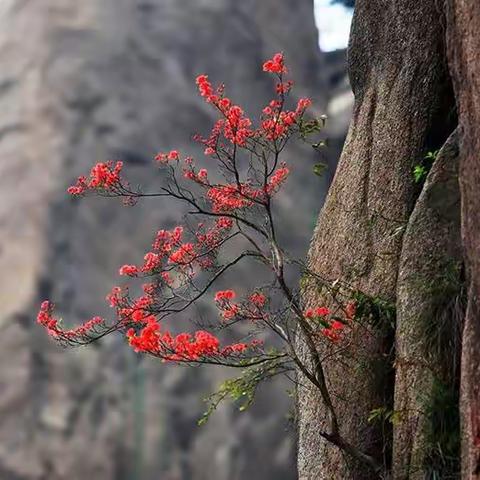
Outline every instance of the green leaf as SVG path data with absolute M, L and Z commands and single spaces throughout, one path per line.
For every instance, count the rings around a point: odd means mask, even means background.
M 390 423 L 395 426 L 396 425 L 400 424 L 402 420 L 402 417 L 401 412 L 397 411 L 393 411 L 389 419 Z
M 327 165 L 323 163 L 318 163 L 313 166 L 313 173 L 318 176 L 323 176 L 324 173 L 327 167 Z
M 367 419 L 369 423 L 371 423 L 375 421 L 380 420 L 385 417 L 386 411 L 387 413 L 387 408 L 385 407 L 381 407 L 371 410 L 371 411 Z
M 254 400 L 255 394 L 259 384 L 269 378 L 276 374 L 278 368 L 282 363 L 283 360 L 273 359 L 258 366 L 251 366 L 242 371 L 241 376 L 226 380 L 220 384 L 218 390 L 206 398 L 207 409 L 197 423 L 201 425 L 205 424 L 218 407 L 220 403 L 229 398 L 238 405 L 238 410 L 243 411 L 250 407 Z M 256 358 L 252 358 L 246 362 L 254 362 Z M 272 356 L 276 351 L 272 347 Z M 237 364 L 241 365 L 242 361 Z
M 416 165 L 414 168 L 413 173 L 414 179 L 416 183 L 419 183 L 424 180 L 427 174 L 427 169 L 422 165 Z

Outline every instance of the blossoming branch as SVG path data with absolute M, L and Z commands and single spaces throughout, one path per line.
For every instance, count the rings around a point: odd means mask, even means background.
M 291 166 L 281 158 L 286 145 L 295 138 L 305 140 L 322 129 L 323 121 L 308 118 L 307 111 L 311 104 L 309 98 L 299 98 L 289 107 L 293 82 L 285 78 L 288 73 L 283 54 L 278 53 L 263 64 L 263 71 L 274 78 L 274 97 L 262 108 L 260 118 L 254 122 L 240 106 L 227 96 L 224 85 L 213 86 L 207 75 L 197 76 L 196 83 L 200 95 L 219 115 L 208 136 L 195 135 L 194 140 L 201 144 L 209 168 L 200 167 L 193 157 L 185 157 L 177 150 L 158 153 L 152 162 L 161 172 L 162 184 L 156 192 L 145 192 L 125 179 L 122 162 L 97 163 L 87 176 L 80 177 L 67 191 L 76 198 L 91 194 L 121 198 L 129 205 L 138 201 L 166 197 L 185 205 L 188 209 L 186 223 L 169 230 L 161 229 L 154 235 L 152 245 L 140 264 L 127 263 L 119 267 L 119 275 L 130 278 L 131 286 L 114 286 L 106 298 L 113 312 L 110 319 L 95 317 L 74 328 L 66 328 L 54 312 L 54 305 L 47 299 L 42 304 L 36 320 L 61 344 L 74 345 L 88 344 L 114 332 L 121 333 L 134 351 L 157 357 L 166 362 L 221 365 L 242 368 L 243 375 L 220 390 L 218 400 L 235 391 L 248 391 L 250 400 L 259 383 L 273 376 L 297 370 L 305 380 L 319 390 L 330 412 L 330 430 L 325 432 L 325 438 L 351 454 L 356 448 L 345 443 L 338 430 L 337 416 L 326 383 L 318 342 L 322 340 L 337 348 L 349 341 L 349 333 L 356 328 L 356 304 L 338 284 L 332 285 L 332 279 L 320 279 L 301 262 L 290 258 L 278 241 L 278 229 L 272 207 L 276 197 L 291 173 Z M 239 295 L 233 288 L 218 290 L 216 286 L 221 277 L 249 259 L 257 261 L 271 277 L 270 284 L 253 286 L 245 295 Z M 321 305 L 302 306 L 299 289 L 288 283 L 285 273 L 286 268 L 296 268 L 303 276 L 331 290 L 336 302 L 336 308 L 327 308 Z M 170 319 L 191 314 L 196 303 L 209 298 L 218 311 L 217 319 L 199 327 L 200 320 L 193 318 L 196 328 L 179 329 L 177 325 L 169 326 Z M 221 341 L 222 333 L 238 324 L 249 332 L 233 343 Z M 296 338 L 298 334 L 305 339 L 309 355 L 307 360 L 299 353 Z M 141 295 L 131 294 L 134 288 L 141 287 Z

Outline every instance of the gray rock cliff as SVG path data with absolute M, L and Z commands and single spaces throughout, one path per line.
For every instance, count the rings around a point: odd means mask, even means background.
M 294 479 L 293 431 L 284 419 L 290 403 L 280 383 L 262 390 L 256 405 L 249 413 L 239 414 L 231 407 L 223 408 L 205 428 L 195 426 L 202 409 L 201 399 L 226 373 L 165 367 L 153 361 L 138 359 L 118 338 L 84 349 L 63 351 L 49 341 L 33 319 L 41 299 L 54 298 L 65 321 L 74 323 L 96 314 L 109 314 L 104 298 L 116 281 L 119 264 L 139 261 L 157 229 L 181 221 L 180 212 L 157 203 L 140 203 L 133 210 L 103 199 L 71 200 L 64 190 L 97 161 L 120 158 L 131 176 L 151 189 L 158 181 L 151 164 L 155 152 L 176 147 L 184 153 L 201 154 L 189 139 L 212 121 L 212 113 L 196 95 L 194 76 L 207 72 L 215 82 L 225 81 L 230 95 L 252 112 L 269 99 L 271 84 L 260 68 L 261 61 L 276 51 L 284 50 L 296 82 L 298 95 L 312 96 L 318 113 L 325 113 L 329 80 L 322 73 L 323 56 L 318 52 L 312 0 L 148 0 L 41 0 L 6 0 L 0 4 L 0 248 L 1 347 L 0 352 L 0 478 L 7 480 L 134 480 L 225 480 Z M 303 252 L 328 182 L 310 173 L 316 155 L 306 147 L 297 147 L 286 154 L 296 173 L 282 204 L 297 236 L 286 239 L 294 252 Z M 247 282 L 251 272 L 244 272 L 238 281 Z

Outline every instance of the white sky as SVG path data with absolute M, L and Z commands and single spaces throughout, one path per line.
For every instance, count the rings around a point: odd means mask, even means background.
M 320 33 L 320 46 L 323 51 L 330 51 L 342 48 L 346 48 L 348 41 L 349 32 L 352 16 L 352 10 L 340 5 L 330 5 L 330 0 L 315 0 L 315 20 Z

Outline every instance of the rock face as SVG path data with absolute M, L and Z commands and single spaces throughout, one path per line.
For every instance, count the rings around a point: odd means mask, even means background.
M 473 480 L 480 479 L 480 226 L 479 165 L 480 133 L 480 3 L 475 0 L 400 0 L 392 3 L 381 0 L 357 0 L 349 51 L 349 72 L 355 99 L 353 119 L 335 178 L 317 225 L 310 252 L 310 263 L 320 277 L 335 280 L 330 296 L 305 282 L 306 306 L 331 305 L 344 281 L 364 293 L 380 312 L 387 301 L 396 308 L 390 310 L 390 334 L 395 334 L 395 345 L 368 322 L 364 335 L 357 335 L 367 320 L 376 320 L 371 310 L 365 314 L 359 292 L 356 321 L 339 355 L 332 361 L 335 348 L 318 342 L 321 360 L 316 363 L 317 378 L 323 379 L 321 365 L 326 370 L 333 403 L 323 389 L 323 403 L 317 391 L 303 387 L 299 389 L 299 473 L 301 479 L 374 479 L 412 480 L 428 478 L 459 478 Z M 412 166 L 427 152 L 440 150 L 421 190 L 412 184 Z M 347 448 L 352 444 L 380 460 L 379 472 L 361 467 L 368 459 Z M 389 366 L 389 376 L 382 378 L 371 359 L 380 352 L 380 367 Z M 383 430 L 379 436 L 372 424 L 378 413 Z M 366 369 L 358 354 L 366 352 L 370 361 Z M 342 448 L 351 458 L 325 442 L 326 438 Z M 337 429 L 331 402 L 339 413 Z
M 463 318 L 462 252 L 460 234 L 460 194 L 458 182 L 458 134 L 455 130 L 440 151 L 430 171 L 405 229 L 400 259 L 397 286 L 397 307 L 395 357 L 396 375 L 395 384 L 394 409 L 398 418 L 393 427 L 393 446 L 392 477 L 396 480 L 420 480 L 425 478 L 425 466 L 435 458 L 435 452 L 431 445 L 433 436 L 438 441 L 438 427 L 432 420 L 432 400 L 438 399 L 440 391 L 444 398 L 456 399 L 460 346 L 460 335 Z M 458 462 L 450 460 L 458 456 L 458 442 L 451 442 L 450 451 L 445 451 L 444 456 L 449 459 L 438 473 L 441 478 L 455 477 L 458 473 Z M 445 411 L 445 417 L 450 430 L 450 438 L 458 438 L 458 421 L 453 421 L 447 416 L 449 412 Z M 449 404 L 444 401 L 445 410 Z
M 444 50 L 443 31 L 437 20 L 439 13 L 434 0 L 404 0 L 393 2 L 378 0 L 357 0 L 349 46 L 349 74 L 355 101 L 352 121 L 336 174 L 313 236 L 309 257 L 310 266 L 322 278 L 342 281 L 371 297 L 394 303 L 403 231 L 418 195 L 412 177 L 413 166 L 427 151 L 440 148 L 453 129 L 448 120 L 453 101 L 443 54 Z M 338 355 L 333 354 L 334 348 L 319 341 L 318 349 L 322 358 L 338 419 L 340 433 L 346 441 L 386 463 L 388 459 L 382 457 L 382 435 L 367 419 L 372 411 L 380 406 L 392 407 L 385 395 L 392 390 L 391 380 L 384 370 L 386 354 L 391 348 L 391 339 L 384 337 L 381 329 L 371 329 L 368 334 L 357 328 L 349 345 Z M 323 439 L 321 433 L 330 430 L 327 421 L 329 415 L 316 389 L 300 387 L 298 396 L 299 420 L 299 477 L 303 480 L 331 479 L 333 470 L 337 478 L 361 480 L 379 478 L 373 470 L 345 459 L 341 451 Z M 306 306 L 334 306 L 334 300 L 324 291 L 319 294 L 318 288 L 309 288 L 305 293 Z M 411 22 L 410 18 L 421 18 L 423 22 Z
M 289 406 L 281 384 L 261 393 L 257 405 L 250 413 L 238 416 L 232 408 L 223 408 L 208 426 L 198 429 L 195 424 L 202 407 L 199 400 L 224 373 L 165 368 L 151 361 L 140 362 L 114 339 L 96 347 L 65 352 L 50 343 L 34 323 L 34 313 L 41 298 L 54 298 L 68 323 L 107 312 L 104 298 L 115 280 L 119 264 L 139 261 L 158 227 L 170 226 L 181 219 L 173 207 L 144 203 L 131 209 L 98 199 L 75 202 L 66 197 L 65 188 L 96 161 L 122 159 L 129 174 L 147 187 L 154 188 L 157 181 L 150 162 L 156 151 L 177 148 L 187 154 L 199 154 L 189 138 L 212 120 L 212 113 L 195 94 L 194 75 L 207 72 L 215 82 L 225 81 L 230 95 L 252 112 L 269 99 L 271 85 L 259 67 L 264 58 L 283 49 L 297 83 L 297 94 L 312 96 L 320 114 L 326 106 L 327 81 L 323 76 L 311 1 L 161 0 L 43 0 L 39 2 L 7 0 L 0 7 L 0 182 L 2 201 L 0 205 L 1 324 L 0 477 L 6 480 L 73 480 L 222 479 L 278 480 L 294 478 L 292 436 L 283 417 Z M 290 186 L 283 204 L 297 237 L 289 236 L 288 243 L 298 254 L 326 190 L 326 181 L 311 174 L 310 149 L 301 146 L 287 153 L 299 179 Z M 249 272 L 242 273 L 240 281 L 248 282 Z
M 453 0 L 448 3 L 448 31 L 449 61 L 456 97 L 461 135 L 460 140 L 460 178 L 462 221 L 462 236 L 468 279 L 468 303 L 463 336 L 460 410 L 462 427 L 462 479 L 480 479 L 480 311 L 480 217 L 479 213 L 480 201 L 478 193 L 480 184 L 479 152 L 480 143 L 480 39 L 478 32 L 480 25 L 480 4 L 473 0 Z

